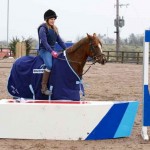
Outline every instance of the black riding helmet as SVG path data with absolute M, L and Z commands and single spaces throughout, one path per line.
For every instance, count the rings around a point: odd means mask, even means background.
M 51 19 L 49 18 L 53 18 L 57 19 L 57 17 L 56 13 L 52 10 L 48 9 L 50 10 L 47 10 L 44 14 L 44 20 Z

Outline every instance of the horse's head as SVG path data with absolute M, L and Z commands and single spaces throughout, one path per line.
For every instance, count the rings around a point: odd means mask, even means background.
M 95 63 L 97 62 L 103 64 L 107 63 L 106 62 L 106 58 L 104 54 L 103 55 L 102 47 L 102 43 L 98 37 L 97 37 L 95 33 L 92 35 L 94 36 L 87 34 L 87 37 L 89 41 L 89 48 L 88 55 L 94 59 Z
M 80 77 L 82 77 L 83 73 L 83 68 L 87 60 L 88 55 L 94 59 L 94 63 L 93 64 L 97 62 L 101 64 L 105 64 L 106 62 L 106 58 L 104 54 L 103 53 L 102 48 L 102 44 L 100 40 L 96 35 L 95 33 L 92 35 L 87 34 L 87 37 L 85 37 L 76 43 L 71 46 L 72 47 L 67 48 L 66 53 L 67 59 L 70 64 L 70 65 L 73 69 L 79 76 Z

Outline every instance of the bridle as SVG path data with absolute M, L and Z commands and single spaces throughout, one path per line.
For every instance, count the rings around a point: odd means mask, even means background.
M 102 53 L 97 55 L 96 51 L 94 50 L 96 49 L 92 42 L 92 40 L 90 40 L 89 47 L 90 45 L 90 50 L 93 54 L 92 59 L 95 61 L 91 64 L 90 65 L 82 75 L 83 75 L 89 71 L 89 69 L 93 66 L 91 65 L 95 65 L 95 63 L 97 63 L 100 59 L 104 58 L 105 55 L 101 52 L 103 51 L 100 52 Z
M 96 49 L 92 42 L 92 40 L 90 40 L 89 46 L 90 44 L 90 49 L 93 55 L 92 58 L 94 60 L 94 64 L 98 62 L 103 58 L 105 57 L 103 56 L 105 56 L 102 52 L 101 50 L 101 54 L 97 54 L 95 50 Z

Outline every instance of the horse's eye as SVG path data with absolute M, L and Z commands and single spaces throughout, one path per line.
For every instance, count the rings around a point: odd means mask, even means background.
M 95 48 L 99 48 L 99 46 L 97 45 L 95 46 L 93 47 Z

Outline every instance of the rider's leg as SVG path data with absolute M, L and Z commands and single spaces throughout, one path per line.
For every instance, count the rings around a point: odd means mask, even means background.
M 45 68 L 42 79 L 42 84 L 41 82 L 42 87 L 41 90 L 42 94 L 49 95 L 52 93 L 48 90 L 47 85 L 50 75 L 50 70 L 46 69 Z
M 52 66 L 52 56 L 49 51 L 44 50 L 40 50 L 40 55 L 42 58 L 46 66 L 46 70 L 45 68 L 43 75 L 42 80 L 41 86 L 42 84 L 41 92 L 46 95 L 50 95 L 51 93 L 52 92 L 48 90 L 47 86 L 49 79 Z

